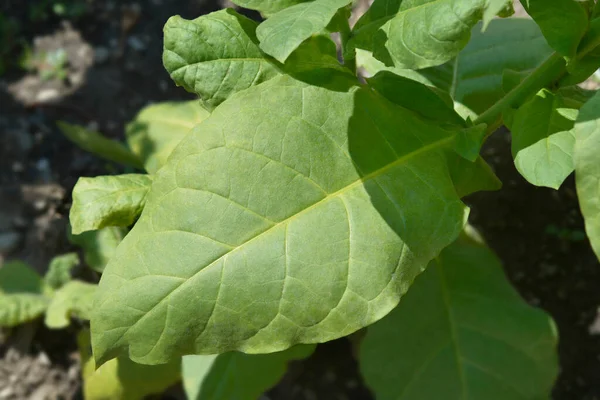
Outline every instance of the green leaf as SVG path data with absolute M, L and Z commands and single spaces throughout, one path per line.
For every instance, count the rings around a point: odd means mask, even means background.
M 514 13 L 513 4 L 512 0 L 487 0 L 487 6 L 483 13 L 483 22 L 482 29 L 486 30 L 488 26 L 491 21 L 495 16 L 499 15 L 503 17 L 508 17 Z
M 212 354 L 235 350 L 251 353 L 265 353 L 283 350 L 296 344 L 322 342 L 349 334 L 387 315 L 425 265 L 461 232 L 466 212 L 451 182 L 442 151 L 450 151 L 459 132 L 443 129 L 392 103 L 362 85 L 335 91 L 313 86 L 282 76 L 238 94 L 227 101 L 181 142 L 154 182 L 141 218 L 122 243 L 102 276 L 98 300 L 91 323 L 95 357 L 101 363 L 127 349 L 135 362 L 160 363 L 185 354 Z
M 347 6 L 353 0 L 315 0 L 310 2 L 298 4 L 278 12 L 259 25 L 256 32 L 262 50 L 284 64 L 290 54 L 302 44 L 306 39 L 324 30 L 331 21 L 340 8 Z
M 516 168 L 527 181 L 537 186 L 543 186 L 558 189 L 563 182 L 574 170 L 573 157 L 573 150 L 575 139 L 572 130 L 577 114 L 577 109 L 565 108 L 561 98 L 544 89 L 533 98 L 518 109 L 514 115 L 511 129 L 512 137 L 512 152 Z
M 201 107 L 198 100 L 182 102 L 166 102 L 150 105 L 144 108 L 137 114 L 136 118 L 127 125 L 126 130 L 127 143 L 135 154 L 143 161 L 146 171 L 150 174 L 154 174 L 165 164 L 168 157 L 175 147 L 192 128 L 208 117 L 209 113 Z
M 138 218 L 144 207 L 147 193 L 153 180 L 149 175 L 135 174 L 124 174 L 115 176 L 99 176 L 92 178 L 79 178 L 73 190 L 73 203 L 69 217 L 73 234 L 79 234 L 83 232 L 100 229 L 109 226 L 121 226 L 128 227 Z
M 469 41 L 471 29 L 479 20 L 485 11 L 486 21 L 498 10 L 502 9 L 496 1 L 480 0 L 415 0 L 401 2 L 397 1 L 384 0 L 376 2 L 357 24 L 354 30 L 354 37 L 350 46 L 372 51 L 374 56 L 388 65 L 393 65 L 398 68 L 419 69 L 440 65 L 455 57 Z
M 483 158 L 479 157 L 473 162 L 466 159 L 453 152 L 449 152 L 446 156 L 448 160 L 448 167 L 457 193 L 461 198 L 480 191 L 493 191 L 498 190 L 502 187 L 502 183 L 490 167 Z
M 46 308 L 49 300 L 43 295 L 45 289 L 43 281 L 39 274 L 26 264 L 18 261 L 5 263 L 0 269 L 0 326 L 5 326 L 12 327 L 32 320 L 42 315 Z
M 117 141 L 111 140 L 96 132 L 88 130 L 80 126 L 70 124 L 62 121 L 58 121 L 57 125 L 63 134 L 71 141 L 84 150 L 110 161 L 137 168 L 143 169 L 143 165 L 139 158 L 134 154 L 123 144 Z
M 238 14 L 233 9 L 225 9 L 191 20 L 186 20 L 178 16 L 170 17 L 164 28 L 164 41 L 163 64 L 176 84 L 191 92 L 198 94 L 205 108 L 211 110 L 234 93 L 270 79 L 279 74 L 278 70 L 259 49 L 255 32 L 257 23 Z
M 584 7 L 577 0 L 522 0 L 521 2 L 528 13 L 540 27 L 549 44 L 553 48 L 560 54 L 566 57 L 573 57 L 581 40 L 585 34 L 588 28 L 588 16 Z
M 503 73 L 506 69 L 518 72 L 529 72 L 543 62 L 552 52 L 536 24 L 528 19 L 509 18 L 491 21 L 487 30 L 482 33 L 480 23 L 473 28 L 470 42 L 453 61 L 438 67 L 415 71 L 392 68 L 393 72 L 438 88 L 448 92 L 457 104 L 470 110 L 466 114 L 477 115 L 484 111 L 505 95 L 502 84 Z M 373 74 L 386 66 L 369 58 L 367 53 L 359 53 L 362 57 L 361 61 L 367 63 L 369 73 Z
M 47 287 L 53 290 L 58 289 L 64 285 L 72 279 L 71 274 L 71 270 L 79 264 L 79 256 L 75 253 L 69 253 L 57 256 L 52 259 L 49 266 L 48 271 L 44 277 L 44 281 Z
M 180 370 L 181 360 L 176 360 L 168 364 L 156 365 L 152 366 L 137 364 L 125 357 L 114 359 L 101 366 L 97 369 L 92 355 L 89 332 L 84 330 L 78 336 L 78 343 L 81 355 L 84 399 L 89 400 L 141 400 L 152 394 L 160 394 L 179 381 L 181 375 Z
M 380 400 L 395 399 L 427 400 L 432 399 L 456 400 L 463 399 L 505 400 L 510 399 L 548 399 L 558 371 L 555 328 L 552 321 L 545 313 L 526 304 L 512 287 L 504 275 L 499 261 L 489 249 L 468 239 L 462 239 L 444 250 L 441 254 L 414 283 L 397 308 L 381 321 L 368 328 L 360 350 L 360 366 L 366 382 Z
M 582 213 L 585 220 L 586 233 L 596 254 L 600 259 L 600 164 L 598 156 L 600 152 L 600 91 L 582 107 L 579 114 L 573 131 L 576 138 L 574 160 L 575 164 L 577 192 Z
M 45 324 L 52 329 L 61 329 L 69 326 L 71 317 L 77 317 L 85 320 L 89 320 L 93 307 L 93 301 L 96 291 L 98 285 L 77 281 L 71 281 L 58 290 L 54 295 L 48 307 L 45 317 Z
M 579 49 L 578 57 L 571 60 L 567 67 L 569 74 L 560 82 L 560 86 L 568 86 L 577 84 L 586 80 L 600 68 L 600 46 L 598 46 L 600 35 L 600 17 L 591 21 L 588 32 L 581 42 Z
M 279 381 L 286 372 L 288 363 L 293 360 L 303 359 L 311 355 L 315 346 L 306 345 L 293 347 L 285 351 L 276 353 L 251 355 L 237 352 L 231 352 L 219 355 L 197 356 L 183 356 L 182 373 L 184 387 L 189 400 L 201 400 L 205 399 L 218 400 L 255 400 Z
M 84 260 L 88 266 L 96 271 L 102 273 L 109 260 L 114 254 L 118 245 L 123 239 L 127 233 L 127 229 L 120 227 L 108 227 L 95 231 L 90 231 L 77 235 L 70 235 L 71 242 L 82 247 L 84 255 Z
M 256 10 L 266 15 L 271 15 L 284 9 L 294 5 L 306 2 L 311 0 L 232 0 L 233 3 L 245 8 Z

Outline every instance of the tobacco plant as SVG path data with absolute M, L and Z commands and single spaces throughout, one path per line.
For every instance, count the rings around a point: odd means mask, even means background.
M 184 383 L 190 398 L 208 399 L 255 398 L 280 378 L 288 360 L 309 356 L 312 346 L 366 329 L 363 340 L 356 340 L 362 375 L 378 399 L 548 399 L 557 372 L 556 331 L 548 315 L 526 304 L 506 280 L 496 257 L 467 223 L 469 211 L 460 198 L 478 191 L 499 189 L 500 182 L 479 154 L 483 141 L 504 123 L 511 131 L 515 167 L 531 184 L 556 188 L 575 170 L 578 194 L 591 246 L 600 255 L 600 95 L 577 87 L 600 67 L 600 3 L 590 0 L 521 0 L 531 19 L 509 18 L 512 2 L 504 0 L 377 0 L 352 28 L 348 23 L 352 0 L 234 0 L 237 5 L 261 12 L 266 19 L 259 24 L 228 8 L 190 21 L 174 16 L 165 25 L 163 64 L 177 85 L 199 96 L 199 102 L 157 105 L 143 111 L 127 130 L 129 150 L 122 146 L 116 157 L 148 173 L 80 179 L 74 190 L 71 223 L 75 234 L 112 226 L 132 226 L 103 271 L 91 319 L 91 341 L 96 367 L 116 357 L 128 357 L 135 363 L 155 365 L 183 361 Z M 74 140 L 86 141 L 94 138 L 65 125 Z M 99 137 L 89 150 L 107 153 Z

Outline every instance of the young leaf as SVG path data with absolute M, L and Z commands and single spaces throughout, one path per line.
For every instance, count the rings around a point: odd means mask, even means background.
M 99 133 L 88 130 L 80 126 L 70 124 L 62 121 L 58 121 L 57 125 L 63 134 L 71 141 L 84 150 L 110 161 L 137 168 L 143 169 L 143 165 L 139 158 L 129 150 L 126 146 L 119 142 L 106 138 Z
M 122 226 L 127 227 L 131 225 L 141 213 L 146 201 L 146 196 L 153 180 L 149 175 L 135 174 L 124 174 L 115 176 L 100 176 L 92 178 L 80 178 L 73 190 L 73 204 L 69 215 L 73 234 L 79 234 L 87 231 L 100 229 L 109 226 Z
M 186 20 L 178 16 L 170 17 L 164 28 L 164 42 L 163 63 L 175 83 L 188 91 L 199 95 L 205 108 L 211 110 L 233 94 L 270 79 L 279 74 L 278 70 L 259 49 L 255 32 L 257 23 L 237 13 L 231 9 L 225 9 L 191 20 Z
M 350 46 L 372 51 L 374 56 L 388 65 L 393 65 L 398 68 L 419 69 L 440 65 L 455 57 L 469 40 L 472 27 L 478 22 L 484 11 L 489 20 L 490 13 L 498 9 L 496 2 L 489 2 L 485 0 L 419 0 L 400 2 L 396 0 L 380 0 L 373 5 L 373 11 L 367 12 L 354 29 L 354 37 Z
M 167 364 L 150 366 L 137 364 L 125 357 L 114 359 L 96 369 L 90 346 L 90 338 L 89 331 L 83 330 L 78 336 L 78 342 L 82 363 L 83 391 L 85 400 L 142 400 L 153 394 L 160 394 L 180 380 L 180 359 Z
M 7 263 L 0 267 L 0 326 L 15 326 L 32 320 L 42 315 L 48 304 L 48 300 L 44 295 L 44 284 L 41 278 L 36 271 L 24 263 L 16 261 Z
M 488 248 L 465 238 L 444 249 L 441 254 L 414 283 L 398 307 L 385 318 L 369 328 L 360 348 L 360 365 L 364 378 L 379 399 L 443 399 L 448 400 L 471 399 L 499 400 L 516 399 L 548 399 L 558 371 L 556 352 L 556 333 L 552 321 L 545 313 L 526 304 L 519 296 L 505 277 L 498 259 Z
M 462 228 L 467 210 L 459 200 L 449 176 L 442 151 L 452 147 L 458 132 L 445 130 L 388 101 L 367 88 L 356 86 L 337 91 L 311 86 L 284 76 L 241 92 L 221 105 L 213 114 L 183 140 L 153 183 L 143 215 L 118 249 L 102 277 L 98 301 L 91 321 L 94 353 L 100 363 L 128 348 L 130 357 L 136 362 L 159 363 L 189 353 L 205 354 L 239 350 L 249 353 L 281 351 L 298 343 L 322 342 L 351 333 L 388 314 L 425 264 L 456 237 Z
M 573 57 L 581 40 L 585 34 L 588 28 L 588 16 L 584 7 L 576 0 L 521 0 L 521 2 L 528 13 L 540 27 L 549 44 L 553 48 L 560 54 L 566 57 Z
M 61 329 L 69 326 L 71 317 L 77 317 L 85 320 L 89 320 L 93 305 L 93 301 L 97 287 L 97 285 L 78 281 L 71 281 L 55 292 L 46 312 L 45 319 L 45 325 L 52 329 Z
M 53 290 L 57 290 L 71 280 L 71 270 L 79 264 L 79 256 L 75 253 L 68 253 L 53 258 L 50 263 L 48 271 L 44 277 L 44 281 L 47 287 Z
M 198 100 L 183 102 L 167 102 L 150 105 L 144 108 L 137 114 L 136 118 L 127 125 L 126 130 L 127 143 L 134 153 L 143 161 L 146 171 L 150 174 L 154 174 L 165 164 L 168 157 L 176 146 L 191 129 L 209 116 L 208 111 L 201 107 Z
M 482 29 L 485 31 L 492 19 L 499 14 L 503 17 L 511 16 L 514 12 L 512 0 L 487 0 L 487 6 L 483 13 L 483 20 Z
M 547 90 L 542 90 L 532 99 L 519 108 L 514 115 L 511 128 L 512 138 L 512 152 L 516 168 L 527 181 L 537 186 L 544 186 L 557 189 L 574 169 L 573 158 L 573 150 L 575 139 L 572 130 L 577 114 L 577 110 L 564 107 L 562 100 Z
M 600 152 L 600 91 L 582 107 L 579 114 L 573 131 L 576 139 L 574 159 L 575 163 L 577 193 L 579 199 L 581 210 L 585 220 L 586 233 L 596 254 L 600 259 L 600 164 L 598 160 Z
M 303 359 L 311 355 L 315 346 L 307 345 L 293 347 L 282 352 L 252 355 L 236 352 L 225 353 L 220 355 L 196 356 L 184 356 L 182 363 L 182 376 L 188 400 L 201 400 L 205 399 L 218 400 L 255 400 L 280 380 L 286 372 L 288 363 L 293 360 Z
M 123 239 L 128 230 L 126 228 L 110 226 L 96 231 L 90 231 L 82 233 L 78 235 L 70 235 L 71 242 L 80 246 L 83 250 L 84 256 L 84 260 L 88 266 L 96 271 L 102 273 L 109 260 L 114 254 L 118 245 Z
M 306 2 L 311 0 L 232 0 L 233 3 L 245 8 L 256 10 L 266 15 L 271 15 L 284 9 L 294 5 Z
M 502 187 L 502 183 L 490 167 L 483 158 L 479 157 L 473 162 L 466 159 L 453 152 L 448 152 L 446 155 L 449 171 L 455 187 L 458 196 L 462 198 L 476 192 L 483 191 L 493 191 L 498 190 Z
M 339 9 L 350 4 L 353 0 L 315 0 L 295 5 L 278 12 L 259 25 L 256 32 L 262 50 L 284 64 L 290 54 L 299 47 L 301 43 L 313 35 L 323 31 L 331 21 Z

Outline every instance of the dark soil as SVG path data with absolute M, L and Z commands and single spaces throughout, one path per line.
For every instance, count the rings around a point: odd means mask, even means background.
M 18 22 L 17 39 L 30 43 L 37 37 L 62 32 L 82 59 L 68 66 L 69 79 L 62 83 L 31 82 L 27 93 L 15 84 L 26 74 L 13 65 L 0 78 L 0 257 L 25 259 L 42 273 L 52 256 L 73 250 L 66 238 L 67 215 L 70 204 L 70 192 L 78 177 L 120 172 L 121 166 L 103 161 L 80 150 L 62 137 L 54 124 L 58 119 L 93 127 L 112 139 L 122 139 L 124 126 L 144 106 L 152 102 L 192 98 L 173 84 L 162 67 L 162 27 L 169 16 L 178 14 L 190 19 L 221 7 L 217 0 L 93 1 L 82 13 L 68 18 L 71 27 L 64 25 L 63 19 L 53 15 L 32 23 L 30 10 L 43 1 L 4 0 L 0 5 L 0 12 Z M 536 188 L 525 182 L 515 170 L 510 157 L 510 145 L 506 132 L 498 132 L 489 141 L 484 154 L 505 185 L 499 192 L 475 194 L 466 200 L 472 207 L 471 220 L 503 261 L 509 277 L 526 300 L 550 313 L 559 328 L 561 373 L 553 395 L 556 400 L 600 400 L 600 321 L 595 324 L 600 303 L 600 266 L 583 235 L 583 226 L 572 178 L 558 191 Z M 32 323 L 7 336 L 0 336 L 0 399 L 80 398 L 79 362 L 75 345 L 75 328 L 52 332 Z M 373 398 L 360 378 L 349 340 L 343 339 L 319 346 L 315 354 L 307 360 L 293 363 L 283 381 L 264 397 L 272 400 L 329 399 L 367 400 Z M 14 59 L 20 55 L 20 47 L 15 39 L 9 55 Z M 2 397 L 5 387 L 11 388 L 12 394 Z M 83 67 L 84 80 L 75 78 Z M 53 38 L 44 45 L 52 47 Z M 47 102 L 44 96 L 56 96 Z M 83 51 L 77 52 L 77 42 Z

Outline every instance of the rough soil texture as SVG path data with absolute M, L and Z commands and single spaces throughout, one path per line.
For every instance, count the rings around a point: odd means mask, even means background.
M 179 14 L 186 18 L 193 18 L 222 7 L 217 0 L 151 0 L 140 2 L 108 0 L 90 2 L 91 6 L 80 15 L 64 19 L 54 16 L 32 23 L 29 9 L 41 1 L 6 0 L 0 3 L 0 12 L 20 22 L 19 35 L 38 52 L 67 48 L 66 80 L 46 81 L 34 72 L 28 74 L 13 67 L 0 77 L 0 258 L 25 260 L 43 274 L 52 256 L 73 250 L 66 237 L 70 192 L 78 177 L 117 173 L 122 170 L 120 166 L 103 161 L 79 149 L 63 138 L 56 127 L 56 120 L 64 120 L 97 129 L 110 138 L 123 139 L 123 125 L 135 116 L 140 108 L 152 102 L 193 98 L 173 84 L 162 67 L 162 27 L 169 16 Z M 508 276 L 527 301 L 546 310 L 555 318 L 560 336 L 561 373 L 554 394 L 554 400 L 600 400 L 600 289 L 600 266 L 586 240 L 580 240 L 583 225 L 571 177 L 559 191 L 536 188 L 526 183 L 515 170 L 511 160 L 509 137 L 506 132 L 497 132 L 488 142 L 484 154 L 505 184 L 501 191 L 474 195 L 466 200 L 472 207 L 472 221 L 503 261 Z M 0 399 L 81 399 L 80 365 L 75 342 L 76 327 L 58 331 L 47 330 L 37 322 L 0 334 Z M 343 339 L 319 346 L 315 354 L 307 360 L 293 363 L 283 381 L 265 395 L 263 399 L 280 400 L 328 399 L 367 400 L 373 398 L 361 379 L 349 340 Z M 182 399 L 181 390 L 174 389 L 161 398 Z

